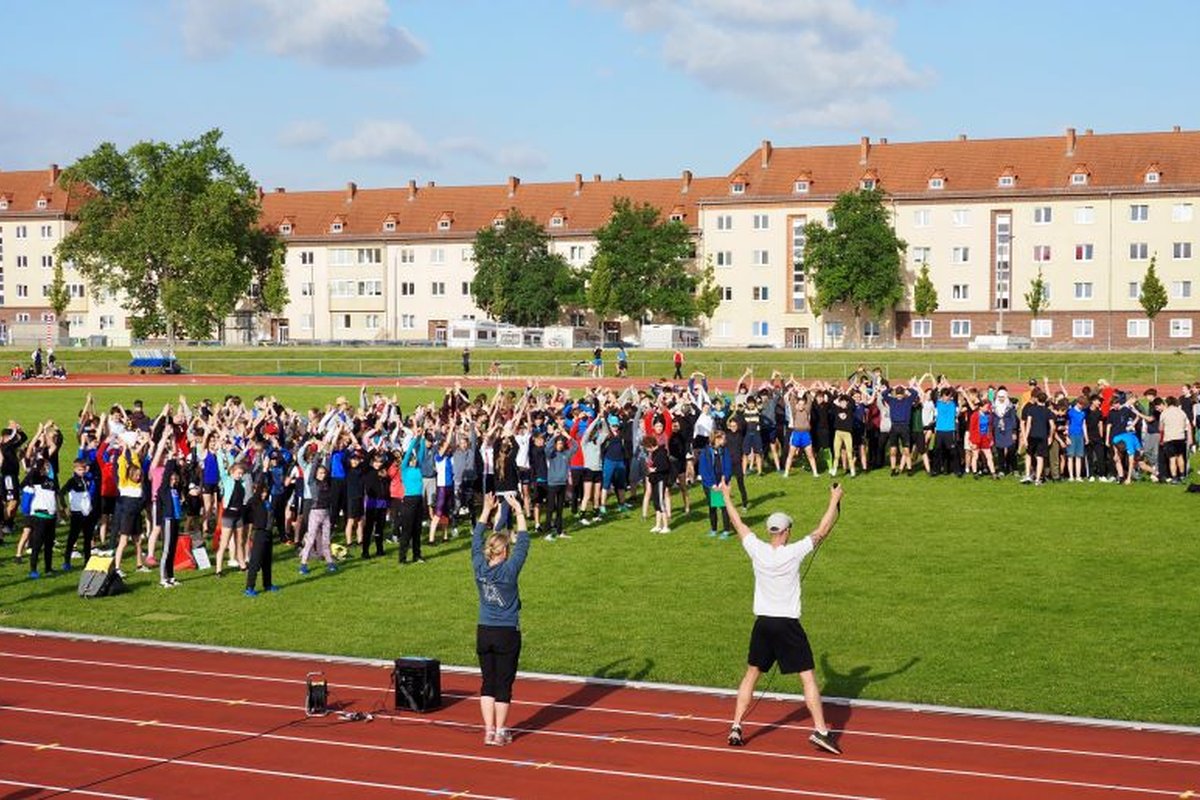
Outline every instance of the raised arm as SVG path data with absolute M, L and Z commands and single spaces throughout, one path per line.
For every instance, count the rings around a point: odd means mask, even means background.
M 840 514 L 840 504 L 844 491 L 840 485 L 835 483 L 831 486 L 829 503 L 825 513 L 817 527 L 809 535 L 814 547 L 818 547 L 831 532 Z
M 728 513 L 731 525 L 738 536 L 739 540 L 743 540 L 746 536 L 754 536 L 753 532 L 742 520 L 733 499 L 730 495 L 730 486 L 728 482 L 723 482 L 717 487 L 724 497 L 725 508 Z

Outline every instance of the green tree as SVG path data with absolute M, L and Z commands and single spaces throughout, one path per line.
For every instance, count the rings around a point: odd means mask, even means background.
M 65 281 L 64 270 L 61 260 L 55 259 L 52 281 L 50 288 L 49 303 L 55 315 L 56 324 L 61 322 L 71 299 L 68 287 Z
M 172 346 L 178 333 L 194 338 L 210 338 L 221 322 L 250 294 L 251 286 L 258 286 L 257 309 L 279 313 L 288 299 L 283 276 L 284 243 L 259 227 L 260 203 L 257 188 L 246 169 L 221 145 L 221 132 L 215 129 L 178 145 L 144 141 L 121 153 L 112 143 L 104 143 L 65 170 L 59 180 L 66 189 L 84 189 L 92 195 L 79 211 L 78 225 L 57 247 L 58 260 L 71 259 L 95 292 L 115 292 L 131 317 L 134 337 L 165 334 Z
M 1029 291 L 1024 294 L 1024 300 L 1035 322 L 1049 306 L 1049 297 L 1048 288 L 1040 267 L 1035 277 L 1031 279 Z M 1033 343 L 1032 330 L 1031 325 L 1031 347 Z
M 1157 275 L 1156 268 L 1156 255 L 1152 257 L 1143 281 L 1139 302 L 1149 322 L 1151 337 L 1151 349 L 1155 350 L 1155 317 L 1168 305 L 1168 298 L 1165 287 Z
M 840 304 L 849 307 L 854 317 L 856 333 L 861 344 L 862 340 L 861 323 L 864 310 L 877 320 L 889 312 L 905 297 L 905 286 L 902 271 L 902 255 L 908 245 L 896 236 L 889 220 L 882 191 L 877 188 L 872 190 L 852 191 L 839 195 L 832 209 L 834 225 L 829 227 L 813 221 L 807 225 L 804 267 L 814 286 L 813 311 L 820 314 Z
M 938 309 L 939 305 L 937 291 L 930 277 L 927 263 L 923 262 L 917 279 L 914 285 L 913 308 L 919 318 L 927 318 Z M 921 343 L 923 350 L 926 344 L 926 338 L 922 336 Z
M 587 304 L 600 317 L 623 316 L 636 321 L 639 329 L 647 316 L 658 317 L 682 323 L 692 323 L 700 317 L 710 317 L 721 301 L 711 263 L 698 270 L 694 266 L 694 249 L 688 229 L 682 222 L 661 220 L 659 210 L 646 202 L 636 206 L 629 198 L 616 198 L 613 203 L 613 212 L 608 222 L 596 231 L 597 249 L 588 269 Z
M 582 281 L 561 255 L 549 251 L 549 239 L 545 231 L 532 217 L 526 217 L 514 208 L 507 214 L 503 226 L 487 226 L 477 231 L 474 242 L 474 257 L 476 269 L 471 289 L 474 302 L 490 316 L 502 322 L 522 326 L 544 326 L 560 319 L 562 305 L 578 305 Z

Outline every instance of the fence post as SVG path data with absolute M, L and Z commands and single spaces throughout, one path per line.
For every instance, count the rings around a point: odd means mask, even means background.
M 977 382 L 978 378 L 977 377 L 977 366 L 978 366 L 977 362 L 972 362 L 972 382 Z
M 1159 384 L 1159 367 L 1158 363 L 1154 363 L 1154 385 L 1156 388 Z
M 322 376 L 323 372 L 323 362 L 321 358 L 317 358 L 317 374 Z

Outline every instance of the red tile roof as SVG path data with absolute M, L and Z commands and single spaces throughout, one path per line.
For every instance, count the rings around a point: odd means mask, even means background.
M 1122 188 L 1145 190 L 1145 174 L 1150 164 L 1160 166 L 1161 180 L 1155 187 L 1158 192 L 1181 186 L 1200 186 L 1200 131 L 1077 135 L 1071 129 L 1063 136 L 979 140 L 963 139 L 913 143 L 875 142 L 866 144 L 866 163 L 861 160 L 864 144 L 769 148 L 768 166 L 762 167 L 763 148 L 756 148 L 729 172 L 729 180 L 746 180 L 746 192 L 736 198 L 742 200 L 794 196 L 793 185 L 799 175 L 813 181 L 812 192 L 831 195 L 858 187 L 860 179 L 871 171 L 877 172 L 880 187 L 889 194 L 942 196 L 960 193 L 1017 194 L 1071 189 L 1070 176 L 1081 167 L 1089 176 L 1087 187 L 1074 187 L 1075 192 Z M 944 176 L 946 190 L 929 190 L 928 178 L 937 172 Z M 1014 188 L 997 189 L 998 178 L 1004 175 L 1021 177 Z M 721 195 L 729 198 L 728 187 Z
M 666 217 L 679 207 L 687 223 L 696 224 L 696 203 L 702 198 L 725 193 L 729 187 L 725 178 L 692 178 L 686 174 L 678 179 L 592 181 L 588 182 L 516 183 L 510 197 L 510 184 L 463 186 L 430 186 L 415 188 L 358 189 L 350 199 L 345 191 L 271 192 L 262 197 L 262 225 L 275 229 L 287 218 L 293 226 L 290 239 L 326 238 L 383 237 L 383 222 L 391 215 L 396 221 L 396 231 L 387 233 L 385 238 L 472 237 L 478 229 L 490 226 L 498 214 L 512 207 L 549 228 L 551 217 L 562 216 L 563 224 L 552 229 L 555 235 L 587 234 L 608 220 L 614 198 L 625 197 L 654 205 Z M 339 216 L 345 223 L 342 234 L 329 234 L 331 222 Z M 453 220 L 450 231 L 439 231 L 438 222 L 444 218 Z
M 8 208 L 0 213 L 17 214 L 35 214 L 55 216 L 76 211 L 82 200 L 91 194 L 89 187 L 74 187 L 70 193 L 58 186 L 59 168 L 52 164 L 48 169 L 21 171 L 0 171 L 0 196 L 8 200 Z M 38 209 L 38 201 L 41 197 L 46 200 L 46 208 Z

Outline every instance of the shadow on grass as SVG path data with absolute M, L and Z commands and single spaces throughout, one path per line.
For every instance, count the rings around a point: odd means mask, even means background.
M 601 666 L 569 695 L 540 709 L 531 717 L 520 723 L 519 727 L 525 732 L 521 735 L 548 728 L 575 714 L 592 706 L 622 688 L 620 684 L 600 683 L 591 679 L 600 679 L 622 681 L 637 681 L 643 679 L 652 672 L 655 662 L 649 658 L 638 662 L 629 656 Z

